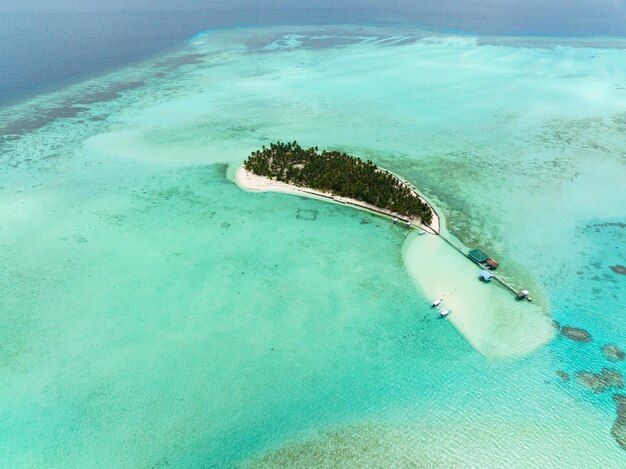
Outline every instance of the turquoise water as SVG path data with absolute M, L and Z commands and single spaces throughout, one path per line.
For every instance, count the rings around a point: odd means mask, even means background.
M 626 279 L 608 267 L 625 263 L 626 56 L 619 41 L 587 47 L 582 40 L 522 47 L 509 39 L 446 36 L 402 30 L 347 26 L 340 28 L 240 29 L 200 35 L 178 52 L 5 109 L 0 116 L 0 250 L 0 313 L 4 327 L 0 328 L 0 460 L 3 466 L 114 467 L 268 465 L 386 465 L 466 466 L 617 467 L 626 465 L 626 454 L 609 434 L 616 415 L 610 391 L 595 395 L 572 377 L 579 370 L 599 371 L 604 365 L 626 372 L 625 362 L 607 363 L 599 349 L 608 342 L 626 347 Z M 560 337 L 527 357 L 501 360 L 484 358 L 446 321 L 438 321 L 404 267 L 403 250 L 408 232 L 381 220 L 362 226 L 362 212 L 288 195 L 244 193 L 229 180 L 227 165 L 238 165 L 250 151 L 277 138 L 341 150 L 371 159 L 419 186 L 446 216 L 449 230 L 468 246 L 479 245 L 501 262 L 503 274 L 539 294 L 542 308 L 561 323 L 587 329 L 595 340 L 583 345 Z M 573 379 L 563 382 L 555 371 L 565 369 Z

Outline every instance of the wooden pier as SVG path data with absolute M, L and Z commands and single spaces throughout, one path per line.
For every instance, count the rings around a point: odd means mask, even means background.
M 480 263 L 474 261 L 464 249 L 440 233 L 437 233 L 441 239 L 451 246 L 469 260 L 474 263 L 480 267 L 482 267 Z M 518 290 L 500 276 L 493 272 L 491 272 L 493 278 L 497 281 L 503 286 L 509 290 L 514 294 L 516 298 L 520 298 L 519 296 L 522 291 Z M 528 297 L 525 298 L 530 301 Z

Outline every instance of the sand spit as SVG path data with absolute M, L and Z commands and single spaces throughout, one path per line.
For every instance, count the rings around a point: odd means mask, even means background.
M 235 181 L 239 187 L 245 190 L 253 192 L 278 192 L 321 199 L 331 202 L 349 205 L 354 207 L 390 217 L 397 217 L 405 220 L 404 216 L 387 210 L 383 210 L 373 205 L 353 199 L 332 195 L 328 193 L 306 188 L 301 188 L 261 176 L 255 174 L 246 170 L 243 165 L 236 170 L 234 177 Z M 430 233 L 438 233 L 440 229 L 440 219 L 437 213 L 434 209 L 425 199 L 420 196 L 421 200 L 429 205 L 433 214 L 433 220 L 430 225 L 426 225 L 415 219 L 411 219 L 411 224 L 420 228 Z M 415 190 L 412 186 L 399 178 L 401 180 Z
M 552 340 L 555 331 L 549 318 L 540 307 L 532 303 L 515 301 L 509 291 L 495 284 L 483 284 L 478 279 L 479 267 L 469 262 L 439 237 L 430 235 L 419 236 L 413 233 L 406 241 L 403 252 L 405 265 L 416 285 L 427 298 L 444 298 L 441 308 L 453 310 L 448 319 L 479 352 L 488 357 L 499 358 L 523 356 L 532 352 Z M 437 312 L 433 308 L 433 316 Z

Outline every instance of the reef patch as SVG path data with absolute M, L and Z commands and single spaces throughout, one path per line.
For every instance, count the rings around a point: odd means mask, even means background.
M 626 395 L 620 394 L 616 394 L 612 397 L 617 406 L 617 417 L 611 431 L 611 434 L 613 437 L 622 448 L 622 449 L 626 450 Z
M 576 378 L 579 383 L 590 390 L 595 393 L 602 393 L 612 388 L 621 389 L 624 387 L 623 375 L 618 370 L 606 368 L 603 368 L 600 373 L 596 373 L 588 371 L 581 371 L 576 374 Z
M 587 331 L 583 329 L 578 328 L 569 326 L 563 326 L 560 330 L 560 334 L 565 337 L 569 338 L 571 340 L 578 342 L 587 343 L 592 341 L 591 334 Z
M 626 357 L 626 353 L 616 344 L 608 344 L 603 346 L 601 350 L 607 360 L 612 361 L 624 361 Z
M 570 377 L 568 373 L 566 371 L 562 370 L 558 370 L 557 372 L 556 370 L 556 374 L 562 381 L 566 382 L 570 381 Z
M 618 265 L 610 266 L 610 269 L 615 273 L 621 275 L 626 275 L 626 266 L 617 264 Z

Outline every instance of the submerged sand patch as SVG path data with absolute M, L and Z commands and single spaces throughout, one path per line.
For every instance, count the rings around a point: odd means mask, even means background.
M 515 301 L 511 293 L 495 284 L 483 284 L 477 278 L 480 269 L 462 256 L 439 237 L 425 234 L 420 236 L 414 233 L 407 240 L 404 247 L 404 260 L 406 268 L 418 287 L 427 298 L 444 298 L 442 308 L 453 310 L 448 319 L 479 352 L 488 357 L 519 357 L 530 353 L 552 340 L 555 332 L 548 315 L 539 306 L 525 302 Z
M 256 456 L 239 466 L 247 468 L 375 468 L 391 467 L 432 468 L 489 467 L 579 467 L 592 460 L 596 467 L 612 467 L 615 461 L 615 453 L 607 453 L 606 448 L 589 447 L 588 433 L 577 424 L 570 426 L 540 423 L 521 423 L 513 421 L 485 421 L 479 418 L 469 420 L 463 419 L 451 421 L 444 418 L 440 422 L 422 421 L 407 426 L 371 423 L 349 426 L 321 433 L 303 441 L 297 441 L 272 451 Z M 620 432 L 623 427 L 616 425 L 614 432 Z

